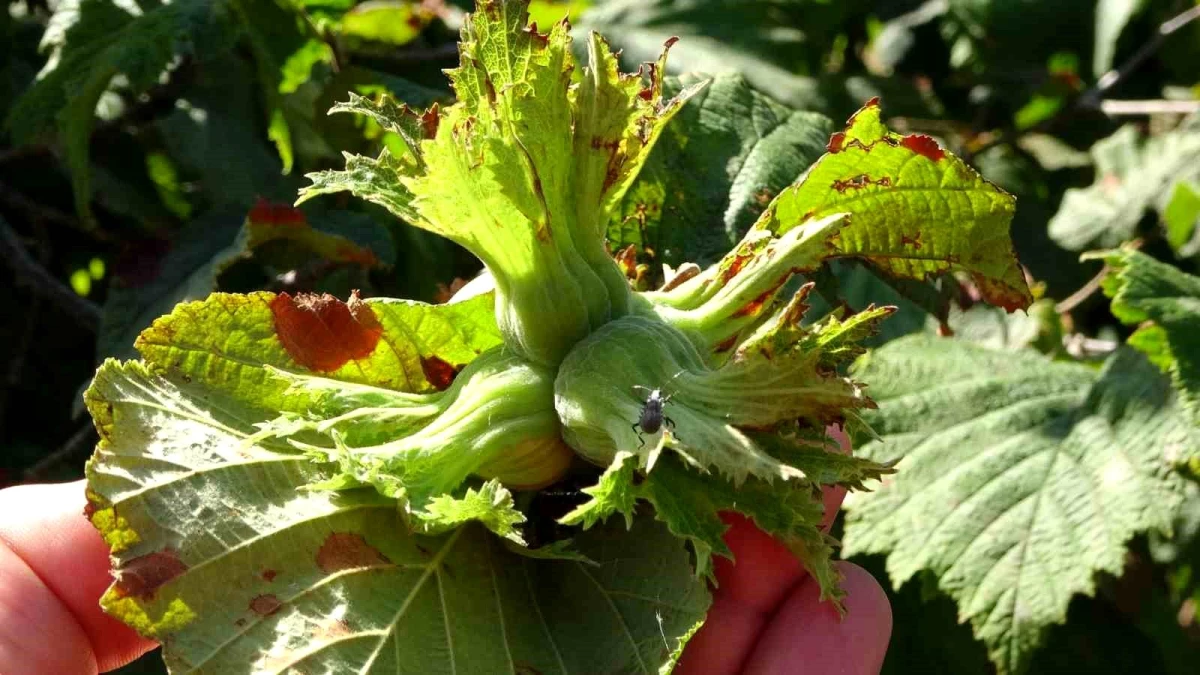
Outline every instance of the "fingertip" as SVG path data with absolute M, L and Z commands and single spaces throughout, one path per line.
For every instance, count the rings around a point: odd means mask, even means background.
M 714 563 L 714 570 L 718 583 L 717 596 L 747 607 L 754 611 L 765 613 L 773 611 L 784 595 L 804 574 L 803 567 L 793 552 L 774 538 L 757 527 L 752 520 L 739 513 L 722 513 L 722 519 L 729 527 L 724 538 L 733 555 L 733 561 L 719 556 Z
M 799 665 L 803 664 L 805 672 L 830 673 L 845 675 L 876 675 L 881 670 L 892 630 L 892 613 L 886 594 L 878 582 L 863 569 L 850 563 L 840 562 L 838 566 L 844 575 L 846 615 L 841 618 L 830 603 L 820 601 L 818 585 L 811 579 L 806 579 L 789 594 L 756 644 L 742 672 L 746 674 L 796 672 Z
M 101 672 L 119 667 L 158 646 L 102 611 L 98 601 L 111 583 L 108 545 L 82 514 L 86 501 L 83 481 L 61 484 L 20 486 L 0 491 L 0 535 L 40 581 L 45 593 L 61 606 L 86 637 L 94 654 L 95 662 Z M 55 626 L 44 626 L 44 634 L 54 634 Z

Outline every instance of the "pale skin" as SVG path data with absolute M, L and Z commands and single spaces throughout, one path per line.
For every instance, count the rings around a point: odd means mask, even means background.
M 157 646 L 99 610 L 98 599 L 110 583 L 107 546 L 81 513 L 85 503 L 83 481 L 62 484 L 17 486 L 0 492 L 0 673 L 55 674 L 91 674 L 116 669 Z M 879 673 L 891 631 L 891 612 L 881 587 L 865 570 L 842 562 L 848 614 L 841 621 L 829 604 L 818 602 L 816 587 L 788 551 L 740 517 L 731 517 L 727 540 L 737 559 L 737 565 L 719 558 L 716 569 L 719 584 L 706 625 L 687 648 L 677 674 L 730 675 L 760 673 L 805 673 L 866 675 Z M 839 505 L 844 493 L 832 489 L 825 494 L 828 522 Z

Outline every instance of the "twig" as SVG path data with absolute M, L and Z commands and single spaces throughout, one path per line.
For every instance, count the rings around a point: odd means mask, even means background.
M 0 182 L 0 201 L 14 209 L 24 212 L 33 220 L 39 220 L 77 230 L 83 231 L 84 229 L 76 219 L 61 211 L 38 203 L 23 194 L 5 183 Z
M 1200 4 L 1188 9 L 1160 24 L 1153 38 L 1145 44 L 1119 68 L 1110 70 L 1100 77 L 1095 86 L 1080 97 L 1078 104 L 1083 107 L 1098 107 L 1103 94 L 1117 85 L 1127 77 L 1148 58 L 1157 51 L 1169 36 L 1200 16 Z
M 1111 70 L 1101 76 L 1095 85 L 1075 99 L 1073 104 L 1062 109 L 1056 114 L 1023 131 L 1022 133 L 1045 132 L 1060 122 L 1084 109 L 1100 109 L 1103 96 L 1127 77 L 1150 56 L 1157 51 L 1169 36 L 1200 16 L 1200 4 L 1167 20 L 1160 25 L 1153 38 L 1145 44 L 1119 68 Z M 979 146 L 970 150 L 969 156 L 976 156 L 993 147 L 1014 142 L 1019 134 L 1016 130 L 1010 128 L 1003 131 Z
M 1107 99 L 1100 102 L 1099 107 L 1102 112 L 1110 117 L 1126 115 L 1181 114 L 1189 114 L 1200 111 L 1200 100 L 1121 100 Z
M 1114 351 L 1120 346 L 1119 342 L 1094 338 L 1089 338 L 1081 334 L 1073 334 L 1063 338 L 1064 349 L 1071 356 L 1078 359 L 1085 359 L 1106 356 Z
M 57 449 L 44 457 L 26 469 L 23 474 L 23 480 L 28 481 L 43 478 L 45 473 L 50 469 L 81 454 L 92 445 L 98 437 L 90 417 Z
M 1104 280 L 1111 270 L 1108 265 L 1104 265 L 1099 272 L 1079 289 L 1055 305 L 1056 312 L 1061 315 L 1069 313 L 1086 300 L 1100 288 Z M 1129 249 L 1134 250 L 1141 249 L 1144 240 L 1135 239 L 1124 245 Z
M 380 50 L 360 49 L 355 51 L 356 54 L 368 59 L 395 65 L 405 65 L 428 62 L 433 62 L 453 59 L 458 53 L 458 44 L 453 42 L 433 47 L 412 47 L 400 50 Z
M 13 270 L 17 284 L 24 286 L 34 293 L 56 305 L 74 318 L 83 327 L 95 333 L 99 327 L 101 311 L 95 304 L 81 297 L 57 279 L 34 259 L 30 255 L 16 234 L 3 218 L 0 218 L 0 256 Z
M 1055 305 L 1055 311 L 1060 315 L 1069 313 L 1089 298 L 1100 288 L 1103 281 L 1110 272 L 1109 266 L 1105 265 L 1095 276 L 1079 289 L 1069 296 Z

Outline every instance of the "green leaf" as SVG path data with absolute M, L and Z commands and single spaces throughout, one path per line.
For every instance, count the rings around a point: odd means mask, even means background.
M 356 6 L 342 17 L 340 28 L 341 35 L 345 37 L 385 43 L 394 46 L 402 46 L 416 39 L 421 33 L 432 17 L 432 13 L 424 9 L 420 3 L 412 0 L 369 0 Z
M 595 5 L 580 17 L 576 33 L 582 35 L 593 30 L 610 37 L 619 49 L 625 66 L 654 59 L 665 41 L 672 38 L 681 38 L 672 53 L 672 74 L 737 72 L 746 78 L 752 87 L 798 109 L 825 110 L 830 103 L 815 78 L 797 74 L 797 62 L 811 63 L 808 72 L 815 72 L 822 56 L 828 53 L 849 10 L 848 3 L 815 2 L 802 0 L 702 0 L 687 3 L 673 0 L 609 0 Z
M 309 97 L 314 97 L 316 92 L 301 91 L 309 81 L 317 64 L 333 62 L 333 49 L 317 35 L 311 23 L 287 3 L 276 0 L 234 0 L 233 4 L 253 55 L 267 124 L 268 136 L 275 145 L 282 163 L 283 173 L 290 173 L 298 152 L 304 160 L 312 156 L 336 156 L 320 133 L 313 128 L 316 112 Z
M 1161 212 L 1168 202 L 1173 187 L 1180 181 L 1200 180 L 1200 166 L 1194 160 L 1200 150 L 1200 116 L 1192 116 L 1171 131 L 1142 140 L 1135 126 L 1127 125 L 1094 145 L 1091 152 L 1095 160 L 1095 182 L 1090 187 L 1069 189 L 1063 199 L 1058 212 L 1049 223 L 1049 235 L 1065 249 L 1077 251 L 1092 247 L 1114 247 L 1133 238 L 1147 208 Z
M 254 92 L 259 85 L 255 70 L 247 60 L 228 56 L 211 61 L 207 67 L 198 69 L 183 98 L 178 99 L 170 113 L 151 123 L 152 129 L 162 140 L 169 155 L 175 162 L 184 181 L 198 188 L 191 196 L 194 202 L 214 208 L 248 210 L 261 198 L 278 201 L 292 200 L 299 182 L 295 177 L 284 177 L 278 157 L 256 120 L 263 116 Z M 97 193 L 97 200 L 105 196 Z
M 437 305 L 390 299 L 352 299 L 347 304 L 328 296 L 290 295 L 261 292 L 244 295 L 217 293 L 200 302 L 181 303 L 139 335 L 136 346 L 143 359 L 156 366 L 173 369 L 250 403 L 276 410 L 293 410 L 284 403 L 297 393 L 293 381 L 284 373 L 319 373 L 334 380 L 400 392 L 423 393 L 446 389 L 458 370 L 501 342 L 492 316 L 492 299 L 488 294 L 457 304 Z M 312 405 L 302 396 L 298 405 Z
M 1200 185 L 1186 181 L 1180 181 L 1175 184 L 1170 197 L 1162 212 L 1162 219 L 1166 228 L 1168 242 L 1174 250 L 1182 256 L 1185 248 L 1192 240 L 1197 227 L 1200 223 Z
M 828 151 L 800 180 L 777 197 L 754 227 L 780 234 L 809 222 L 839 213 L 847 213 L 846 224 L 830 240 L 833 257 L 853 257 L 867 260 L 895 278 L 920 280 L 948 272 L 964 272 L 974 281 L 985 301 L 1012 310 L 1026 307 L 1032 300 L 1008 235 L 1016 199 L 984 179 L 956 157 L 941 148 L 930 136 L 913 135 L 902 136 L 888 131 L 881 121 L 878 101 L 871 101 L 850 119 L 844 132 L 835 133 L 829 140 Z
M 1033 133 L 1027 133 L 1020 136 L 1017 141 L 1018 146 L 1033 157 L 1041 167 L 1048 171 L 1055 171 L 1066 168 L 1077 168 L 1091 165 L 1092 159 L 1088 153 L 1076 149 L 1059 138 L 1047 134 Z
M 1185 409 L 1200 423 L 1200 279 L 1138 251 L 1127 249 L 1086 255 L 1085 259 L 1099 258 L 1105 261 L 1111 271 L 1103 283 L 1104 292 L 1111 298 L 1113 315 L 1126 324 L 1140 324 L 1137 330 L 1129 339 L 1129 344 L 1145 353 L 1151 361 L 1170 374 Z
M 623 453 L 618 455 L 596 486 L 583 490 L 592 498 L 561 519 L 565 523 L 590 528 L 616 514 L 623 515 L 627 523 L 632 522 L 638 501 L 645 500 L 653 506 L 655 514 L 676 536 L 686 539 L 694 552 L 696 575 L 714 582 L 712 556 L 717 555 L 732 559 L 732 553 L 722 538 L 727 528 L 720 515 L 724 512 L 737 512 L 752 518 L 758 527 L 773 535 L 796 555 L 820 586 L 823 599 L 831 598 L 840 606 L 840 576 L 832 563 L 834 541 L 819 529 L 823 511 L 820 493 L 811 483 L 796 481 L 777 486 L 754 478 L 736 486 L 723 478 L 694 471 L 675 458 L 664 458 L 644 477 L 637 474 L 637 461 L 633 454 Z M 879 466 L 859 461 L 868 476 L 879 477 Z M 813 453 L 836 454 L 824 448 L 812 448 Z
M 178 59 L 187 55 L 203 60 L 218 56 L 230 48 L 237 33 L 227 2 L 204 0 L 178 0 L 134 14 L 114 3 L 95 0 L 73 8 L 68 4 L 63 11 L 77 13 L 69 28 L 60 33 L 63 42 L 53 63 L 11 109 L 7 123 L 18 143 L 30 143 L 54 126 L 65 148 L 67 166 L 71 174 L 76 209 L 87 224 L 92 220 L 90 204 L 92 192 L 89 176 L 89 140 L 98 102 L 118 74 L 131 93 L 141 94 L 158 83 L 161 75 Z
M 423 511 L 416 513 L 421 534 L 437 534 L 453 530 L 472 521 L 478 521 L 494 533 L 521 545 L 526 545 L 517 527 L 527 519 L 515 507 L 512 494 L 495 479 L 488 481 L 478 489 L 470 488 L 459 498 L 444 494 L 430 500 Z
M 682 108 L 673 123 L 668 126 L 640 175 L 619 204 L 607 229 L 608 242 L 614 252 L 631 244 L 653 252 L 652 260 L 676 266 L 687 261 L 706 263 L 714 261 L 736 244 L 774 196 L 800 176 L 823 152 L 832 126 L 828 118 L 815 113 L 795 111 L 753 90 L 743 75 L 725 74 L 717 77 Z M 699 84 L 700 77 L 687 75 L 667 80 L 664 87 L 672 93 Z
M 969 621 L 1001 673 L 1021 673 L 1052 624 L 1064 622 L 1072 596 L 1094 592 L 1096 573 L 1120 574 L 1125 562 L 1125 544 L 1136 534 L 1151 529 L 1168 529 L 1184 490 L 1173 465 L 1200 451 L 1196 429 L 1182 415 L 1168 384 L 1138 353 L 1119 351 L 1097 372 L 1083 365 L 1052 361 L 1032 351 L 994 351 L 959 341 L 914 335 L 896 341 L 863 358 L 853 374 L 869 384 L 880 409 L 862 415 L 883 439 L 858 445 L 856 454 L 879 461 L 899 461 L 896 474 L 871 493 L 850 495 L 844 541 L 847 554 L 886 553 L 891 580 L 899 586 L 924 569 L 937 577 L 939 587 L 958 601 L 960 621 Z
M 171 670 L 221 673 L 295 669 L 351 672 L 493 673 L 530 669 L 546 673 L 657 672 L 704 617 L 710 596 L 690 572 L 687 551 L 666 529 L 640 517 L 631 531 L 606 527 L 577 536 L 574 548 L 594 562 L 535 559 L 510 552 L 499 538 L 472 524 L 437 537 L 412 535 L 394 502 L 370 490 L 330 492 L 295 489 L 327 475 L 327 467 L 266 442 L 249 442 L 256 412 L 178 377 L 154 375 L 138 363 L 104 365 L 87 397 L 103 438 L 89 469 L 89 517 L 114 549 L 116 581 L 101 601 L 107 611 L 165 644 L 164 657 Z

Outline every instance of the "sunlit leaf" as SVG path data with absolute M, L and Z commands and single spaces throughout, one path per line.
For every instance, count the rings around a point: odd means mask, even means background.
M 994 351 L 959 341 L 915 335 L 895 341 L 863 358 L 854 375 L 868 382 L 880 409 L 863 415 L 882 440 L 864 442 L 855 453 L 881 461 L 897 461 L 896 474 L 871 493 L 850 495 L 844 541 L 847 554 L 887 553 L 889 574 L 895 584 L 904 584 L 924 569 L 936 576 L 939 587 L 958 602 L 960 620 L 969 621 L 1001 673 L 1023 672 L 1050 625 L 1063 622 L 1073 595 L 1094 593 L 1096 573 L 1121 574 L 1128 539 L 1149 529 L 1168 529 L 1183 495 L 1183 481 L 1173 468 L 1200 450 L 1200 437 L 1174 398 L 1169 384 L 1140 354 L 1122 350 L 1109 359 L 1100 372 L 1079 364 L 1054 362 L 1032 351 Z

